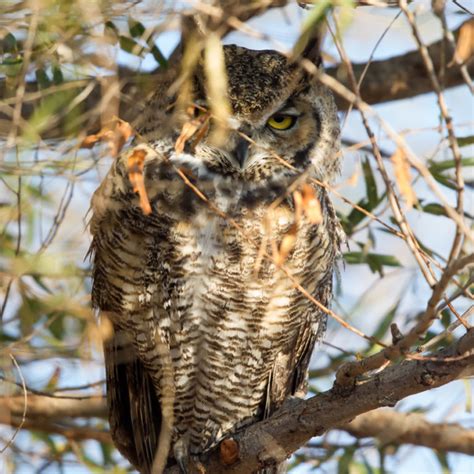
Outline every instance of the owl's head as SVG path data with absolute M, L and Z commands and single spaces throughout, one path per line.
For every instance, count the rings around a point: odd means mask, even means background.
M 340 160 L 339 139 L 339 127 L 336 107 L 331 93 L 312 76 L 304 71 L 296 62 L 291 63 L 285 56 L 275 51 L 256 51 L 233 45 L 224 46 L 228 88 L 227 95 L 232 112 L 225 130 L 225 139 L 216 146 L 212 139 L 212 118 L 210 122 L 210 128 L 197 144 L 178 155 L 174 151 L 174 143 L 181 133 L 183 125 L 190 118 L 178 113 L 173 106 L 177 96 L 158 90 L 147 106 L 139 131 L 151 145 L 158 148 L 177 164 L 192 168 L 197 176 L 220 174 L 248 182 L 274 181 L 287 177 L 291 179 L 308 170 L 319 179 L 329 181 L 338 173 Z M 196 68 L 193 79 L 193 98 L 196 116 L 210 106 L 207 95 L 208 82 L 201 64 Z

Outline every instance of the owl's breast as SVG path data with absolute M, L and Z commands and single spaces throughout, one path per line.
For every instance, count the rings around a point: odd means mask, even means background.
M 187 221 L 176 221 L 168 234 L 173 242 L 175 258 L 166 281 L 162 282 L 169 301 L 164 301 L 169 317 L 169 337 L 176 382 L 176 427 L 179 433 L 189 432 L 192 440 L 191 447 L 197 452 L 210 447 L 222 435 L 255 416 L 261 416 L 261 407 L 273 368 L 279 354 L 293 355 L 300 337 L 305 331 L 316 332 L 319 318 L 314 308 L 295 288 L 294 283 L 267 258 L 262 258 L 262 252 L 271 254 L 272 238 L 279 242 L 293 224 L 293 212 L 284 206 L 273 214 L 274 222 L 272 235 L 268 235 L 268 224 L 263 217 L 267 209 L 247 209 L 235 216 L 232 223 L 203 206 L 202 211 L 196 213 Z M 328 266 L 308 268 L 314 261 L 309 257 L 314 245 L 322 244 L 322 240 L 311 235 L 308 229 L 302 232 L 293 257 L 288 259 L 285 266 L 313 292 L 322 273 L 327 273 Z

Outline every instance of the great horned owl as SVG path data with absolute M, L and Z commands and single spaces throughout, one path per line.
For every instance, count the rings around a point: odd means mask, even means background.
M 225 142 L 217 146 L 209 138 L 214 125 L 197 142 L 178 153 L 174 147 L 188 116 L 175 106 L 177 97 L 163 84 L 144 108 L 134 149 L 118 158 L 92 199 L 93 304 L 111 319 L 115 333 L 105 344 L 107 394 L 112 438 L 118 448 L 140 472 L 149 473 L 159 442 L 170 444 L 168 463 L 178 462 L 183 467 L 188 457 L 201 455 L 244 426 L 268 416 L 290 396 L 304 394 L 310 355 L 325 326 L 325 315 L 295 287 L 295 280 L 325 306 L 331 300 L 333 272 L 342 234 L 326 189 L 315 184 L 313 178 L 327 183 L 338 173 L 340 160 L 338 119 L 333 97 L 316 79 L 275 51 L 254 51 L 236 46 L 224 46 L 230 116 Z M 293 189 L 307 182 L 320 203 L 322 220 L 314 225 L 305 214 L 296 219 Z M 144 155 L 144 181 L 152 212 L 146 216 L 130 181 L 127 160 L 137 149 Z M 192 79 L 195 110 L 207 107 L 205 74 L 199 65 Z M 296 239 L 283 264 L 290 277 L 269 256 L 290 233 Z

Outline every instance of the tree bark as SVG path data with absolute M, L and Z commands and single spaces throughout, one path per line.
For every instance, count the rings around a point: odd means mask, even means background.
M 361 86 L 361 99 L 370 104 L 374 104 L 414 97 L 421 94 L 432 92 L 432 85 L 418 50 L 380 61 L 373 61 L 370 65 Z M 132 122 L 140 112 L 138 105 L 143 103 L 145 97 L 152 91 L 157 79 L 157 74 L 137 74 L 123 67 L 119 72 L 120 94 L 120 118 Z M 98 82 L 80 105 L 87 112 L 83 114 L 81 132 L 87 134 L 96 132 L 100 127 L 100 115 L 92 112 L 100 106 L 104 108 L 101 86 Z M 27 83 L 25 99 L 22 109 L 22 119 L 28 121 L 44 94 L 48 94 L 48 88 L 39 93 L 36 82 Z M 447 46 L 446 55 L 448 59 L 452 58 L 453 52 L 442 40 L 431 44 L 428 49 L 437 72 L 442 66 L 443 49 Z M 444 70 L 444 86 L 449 88 L 464 84 L 464 79 L 457 64 Z M 42 133 L 42 138 L 62 138 L 65 134 L 65 122 L 59 118 L 56 124 Z M 11 126 L 9 108 L 0 104 L 0 136 L 6 136 Z M 349 81 L 342 65 L 327 68 L 327 73 L 348 86 Z M 62 87 L 71 88 L 77 87 L 77 96 L 88 86 L 82 81 L 68 83 Z M 353 64 L 354 72 L 358 80 L 366 66 L 366 63 Z M 0 81 L 0 98 L 5 101 L 7 93 L 5 81 Z M 343 111 L 349 106 L 342 98 L 336 97 L 337 106 Z M 468 73 L 474 76 L 474 60 L 467 65 Z M 117 96 L 107 98 L 109 100 L 118 100 Z M 461 27 L 454 31 L 456 38 Z
M 472 374 L 474 370 L 474 328 L 471 328 L 456 344 L 433 355 L 392 365 L 366 380 L 358 382 L 354 387 L 346 391 L 336 386 L 307 400 L 291 400 L 268 419 L 248 427 L 234 437 L 239 449 L 239 461 L 231 466 L 223 466 L 218 450 L 212 452 L 203 463 L 208 472 L 242 474 L 282 462 L 311 438 L 333 429 L 342 429 L 357 437 L 377 437 L 381 442 L 396 444 L 409 443 L 449 451 L 474 454 L 474 432 L 455 424 L 427 422 L 420 414 L 407 414 L 375 409 L 394 405 L 407 396 L 433 389 Z M 108 441 L 110 436 L 99 430 L 75 427 L 64 423 L 69 418 L 106 417 L 105 399 L 100 397 L 77 399 L 28 395 L 26 419 L 23 428 L 62 434 L 67 437 L 79 436 L 83 440 L 89 433 L 91 440 Z M 0 397 L 0 423 L 19 426 L 24 408 L 24 396 Z M 172 468 L 167 470 L 166 474 L 176 474 L 179 470 Z

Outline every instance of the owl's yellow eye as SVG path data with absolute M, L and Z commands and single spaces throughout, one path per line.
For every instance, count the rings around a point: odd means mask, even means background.
M 280 114 L 276 114 L 271 117 L 267 120 L 267 125 L 273 129 L 278 130 L 288 130 L 296 123 L 297 117 L 292 115 Z

